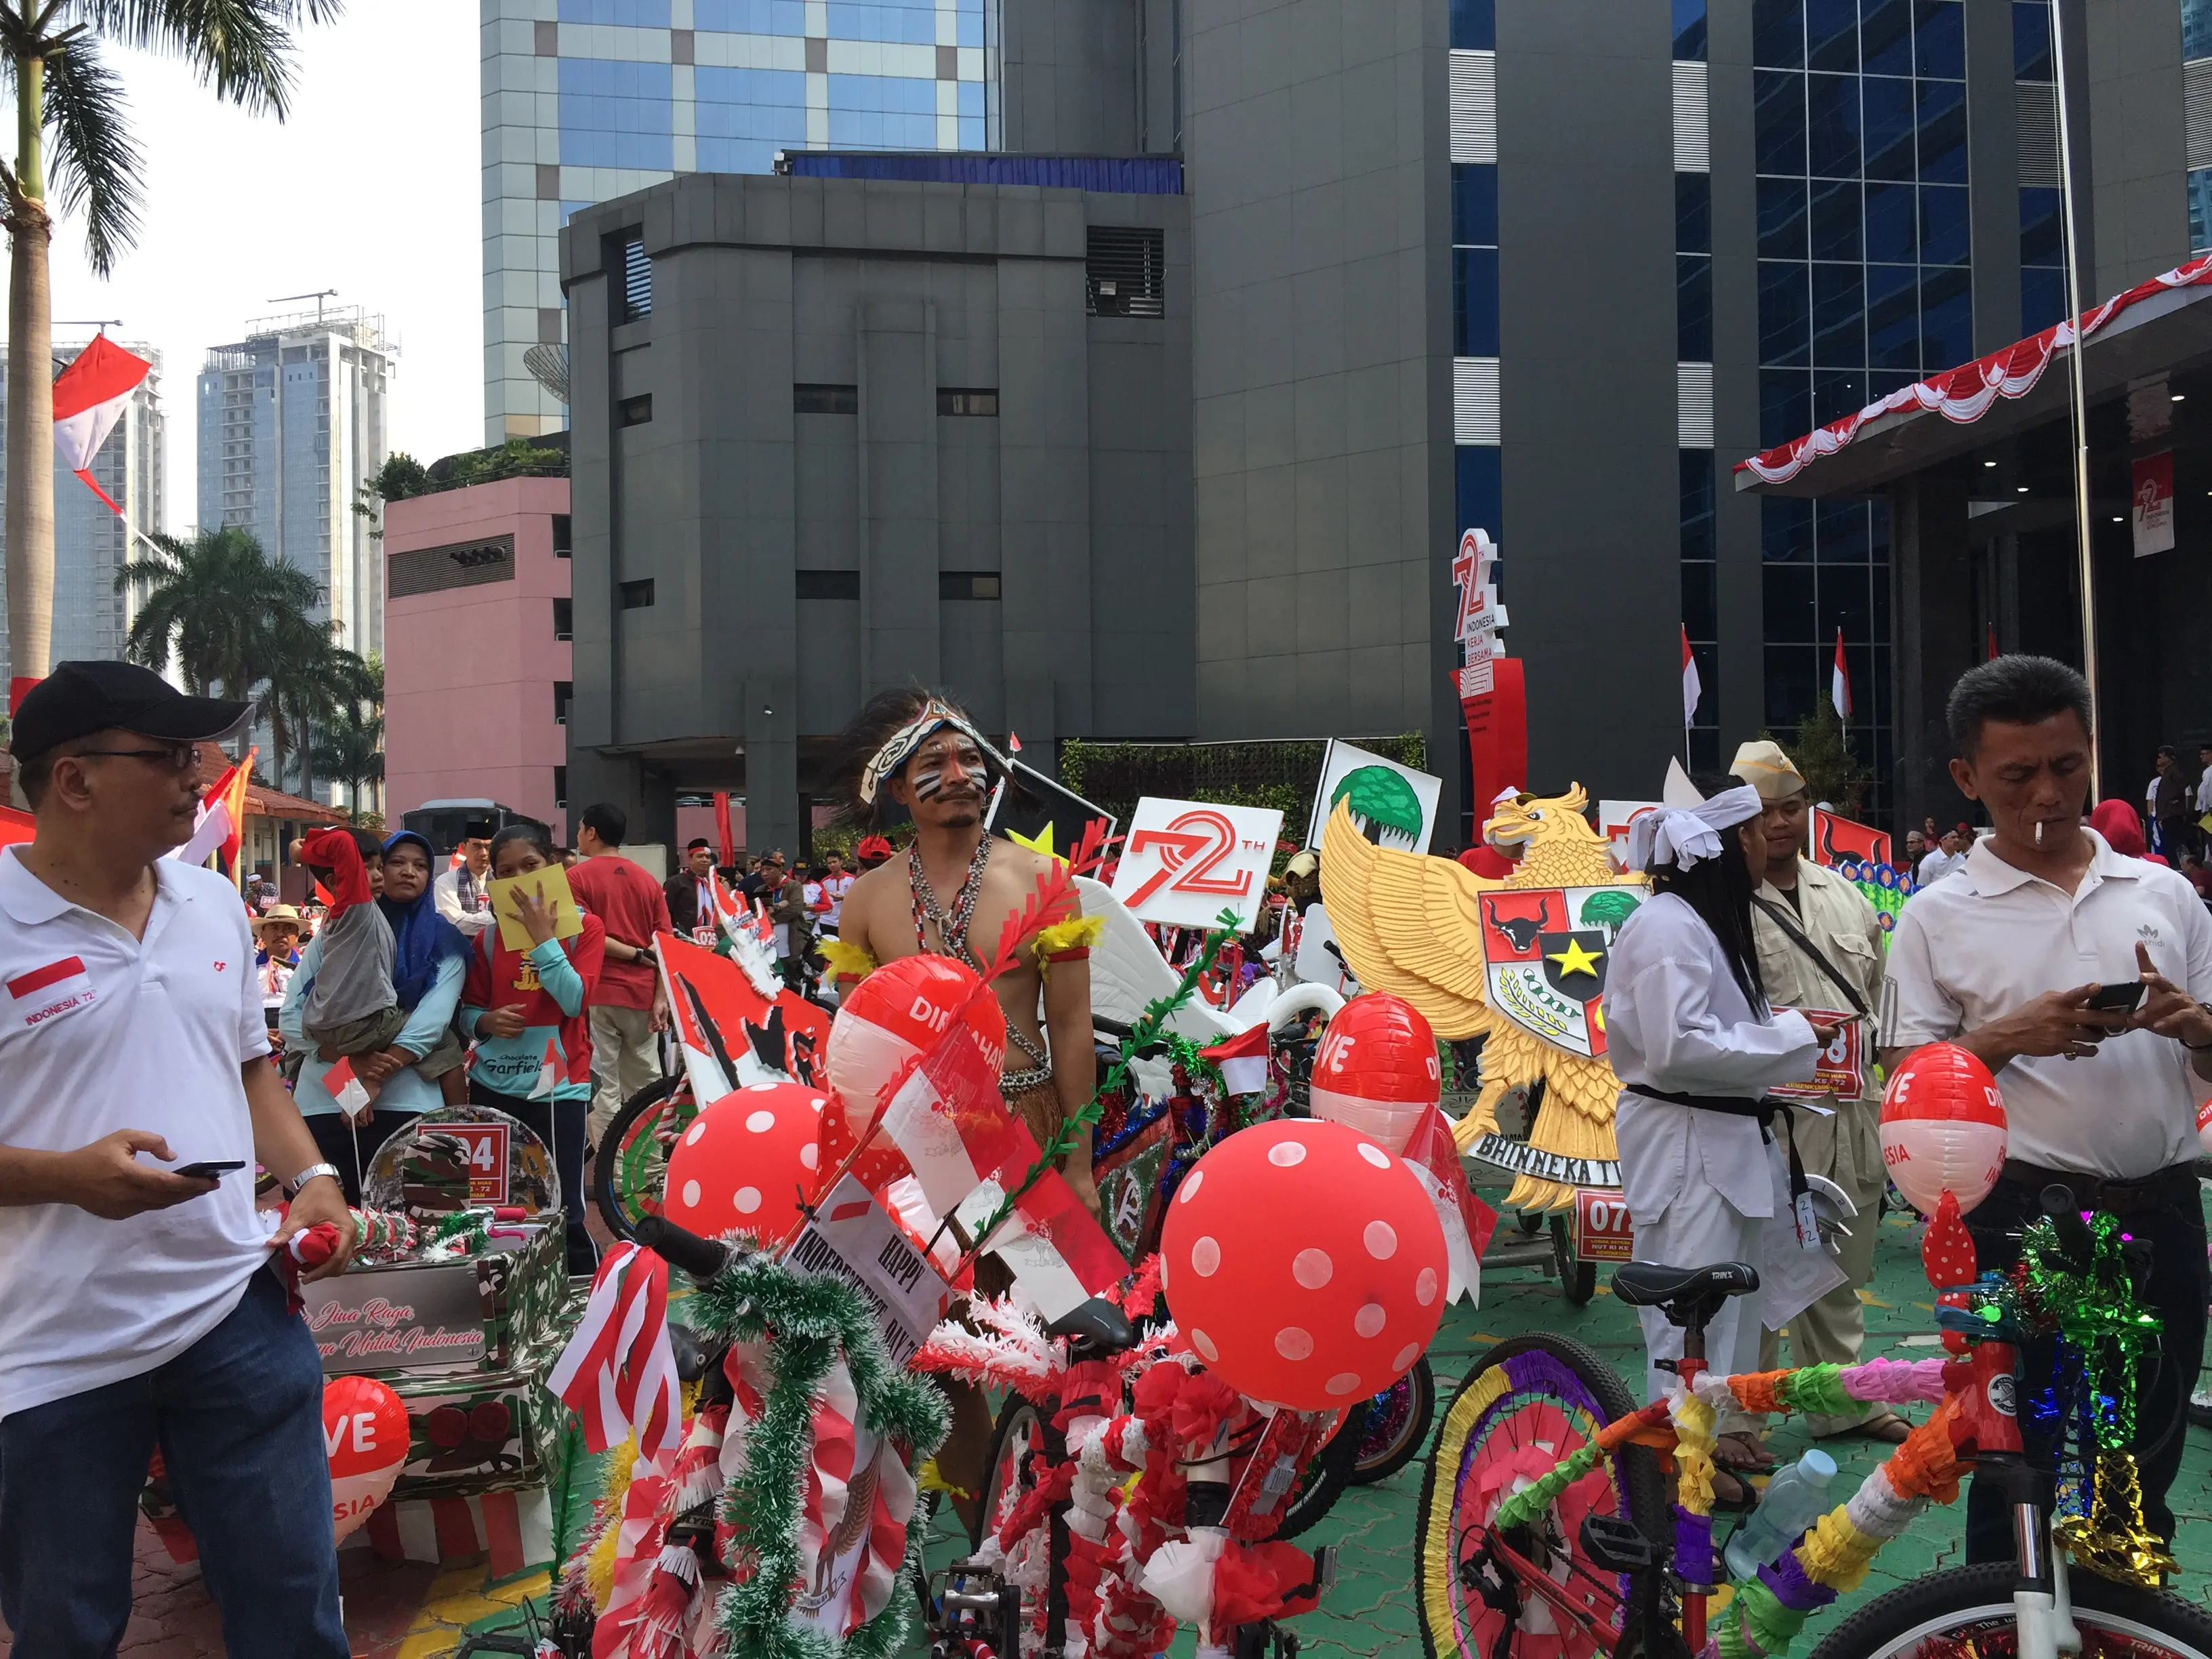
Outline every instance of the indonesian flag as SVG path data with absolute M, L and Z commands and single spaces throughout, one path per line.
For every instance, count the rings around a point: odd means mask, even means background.
M 1701 698 L 1702 688 L 1693 653 L 1686 635 L 1686 627 L 1683 626 L 1680 632 L 1683 719 L 1686 727 L 1692 725 L 1695 713 Z
M 1020 1118 L 1006 1108 L 998 1091 L 1001 1055 L 984 1050 L 966 1023 L 956 1018 L 945 1038 L 915 1062 L 884 1105 L 878 1126 L 906 1158 L 933 1212 L 961 1215 L 971 1231 L 988 1218 L 1041 1159 L 1038 1147 Z M 1048 1170 L 1022 1198 L 985 1247 L 999 1255 L 1049 1322 L 1110 1286 L 1127 1272 L 1127 1261 L 1059 1173 Z
M 548 1037 L 538 1080 L 528 1098 L 535 1100 L 550 1097 L 559 1084 L 561 1066 L 556 1039 Z
M 324 1086 L 349 1121 L 356 1124 L 366 1121 L 373 1109 L 374 1095 L 364 1082 L 354 1073 L 349 1058 L 343 1057 L 328 1068 L 324 1079 Z
M 718 845 L 718 864 L 726 866 L 734 866 L 735 859 L 730 791 L 714 791 L 712 798 Z
M 678 1377 L 667 1321 L 667 1264 L 656 1254 L 624 1240 L 611 1246 L 599 1264 L 581 1322 L 547 1378 L 547 1388 L 579 1415 L 589 1450 L 602 1453 L 635 1431 L 641 1462 L 665 1468 L 679 1447 L 683 1433 Z
M 226 866 L 236 872 L 241 846 L 247 787 L 258 748 L 250 749 L 246 757 L 227 769 L 204 793 L 196 819 L 194 832 L 186 843 L 169 854 L 189 865 L 204 865 L 210 855 L 219 853 Z
M 1226 1091 L 1232 1096 L 1260 1093 L 1265 1087 L 1268 1060 L 1269 1030 L 1264 1018 L 1244 1032 L 1200 1051 L 1200 1058 L 1214 1063 L 1221 1071 Z
M 1831 702 L 1839 719 L 1848 719 L 1853 710 L 1843 634 L 1839 627 L 1837 633 L 1832 673 Z
M 1433 1106 L 1409 1139 L 1402 1161 L 1429 1195 L 1446 1238 L 1448 1262 L 1447 1304 L 1465 1291 L 1473 1305 L 1479 1305 L 1480 1258 L 1496 1226 L 1496 1212 L 1473 1194 L 1453 1140 L 1450 1122 Z
M 57 458 L 119 517 L 124 511 L 93 478 L 90 465 L 127 407 L 129 398 L 149 372 L 151 364 L 116 344 L 101 333 L 80 352 L 52 382 L 53 445 Z

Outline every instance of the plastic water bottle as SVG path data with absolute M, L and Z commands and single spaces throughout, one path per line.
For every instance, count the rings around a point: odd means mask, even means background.
M 1760 1566 L 1773 1562 L 1800 1534 L 1831 1507 L 1827 1489 L 1838 1470 L 1831 1455 L 1816 1449 L 1807 1450 L 1794 1466 L 1778 1471 L 1769 1480 L 1755 1511 L 1731 1538 L 1724 1555 L 1732 1577 L 1739 1582 L 1753 1577 Z

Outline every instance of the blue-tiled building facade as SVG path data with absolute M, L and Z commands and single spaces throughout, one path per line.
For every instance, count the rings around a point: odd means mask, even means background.
M 778 149 L 833 147 L 873 149 L 988 149 L 996 142 L 994 0 L 940 0 L 933 4 L 865 3 L 849 0 L 481 0 L 487 441 L 555 429 L 567 423 L 561 401 L 532 374 L 524 359 L 531 346 L 565 340 L 557 262 L 557 231 L 574 209 L 690 172 L 767 173 Z

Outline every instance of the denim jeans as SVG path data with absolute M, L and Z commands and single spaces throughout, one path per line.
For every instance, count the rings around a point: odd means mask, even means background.
M 470 1084 L 471 1103 L 491 1107 L 515 1117 L 548 1145 L 554 1156 L 566 1214 L 566 1249 L 569 1274 L 590 1275 L 595 1271 L 599 1255 L 584 1223 L 587 1201 L 582 1173 L 590 1101 L 586 1100 L 531 1100 L 501 1093 L 472 1079 Z
M 197 1540 L 204 1584 L 221 1613 L 225 1650 L 235 1659 L 345 1659 L 349 1649 L 340 1622 L 337 1559 L 321 1419 L 322 1375 L 316 1345 L 271 1273 L 255 1271 L 236 1310 L 179 1356 L 144 1374 L 12 1413 L 0 1421 L 0 1611 L 13 1635 L 12 1659 L 88 1659 L 114 1654 L 131 1615 L 137 1499 L 157 1443 L 180 1511 Z
M 2143 1511 L 2149 1530 L 2171 1543 L 2177 1522 L 2167 1496 L 2183 1459 L 2188 1400 L 2199 1372 L 2212 1276 L 2208 1276 L 2207 1235 L 2200 1197 L 2193 1188 L 2181 1200 L 2124 1217 L 2123 1230 L 2150 1245 L 2152 1257 L 2142 1302 L 2163 1322 L 2160 1347 L 2138 1369 L 2136 1450 Z M 2019 1240 L 2007 1236 L 2042 1214 L 2039 1194 L 2011 1180 L 2002 1180 L 1966 1219 L 1981 1270 L 2008 1268 L 2019 1257 Z M 1994 1482 L 1972 1480 L 1966 1492 L 1966 1559 L 1970 1563 L 2014 1560 L 2016 1552 L 2009 1507 Z M 2048 1471 L 2056 1451 L 2047 1433 L 2038 1433 L 2027 1402 L 2049 1380 L 2054 1362 L 2052 1343 L 2039 1338 L 2021 1344 L 2021 1428 L 2029 1462 Z

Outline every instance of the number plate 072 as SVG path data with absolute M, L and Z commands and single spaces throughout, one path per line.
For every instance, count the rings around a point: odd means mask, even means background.
M 1578 1261 L 1626 1262 L 1632 1259 L 1632 1227 L 1624 1194 L 1617 1188 L 1578 1188 L 1575 1194 L 1574 1246 Z

